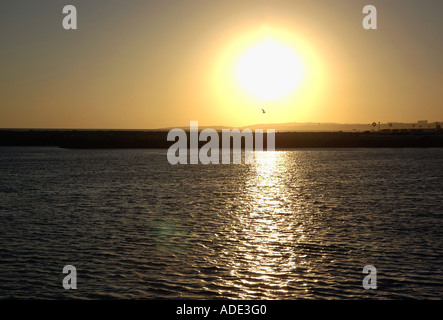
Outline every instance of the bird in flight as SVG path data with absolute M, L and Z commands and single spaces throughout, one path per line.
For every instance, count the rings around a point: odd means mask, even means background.
M 266 113 L 264 109 L 262 107 L 261 111 L 262 109 L 262 113 Z

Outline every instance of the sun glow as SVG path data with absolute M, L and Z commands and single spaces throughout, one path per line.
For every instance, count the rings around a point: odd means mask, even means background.
M 240 34 L 233 32 L 227 32 L 225 38 L 214 46 L 215 52 L 214 59 L 208 60 L 208 69 L 211 73 L 205 100 L 212 106 L 211 112 L 220 122 L 229 123 L 235 126 L 246 126 L 252 123 L 278 123 L 296 121 L 310 121 L 311 117 L 317 117 L 320 109 L 325 104 L 325 100 L 328 95 L 327 84 L 327 70 L 321 52 L 321 47 L 316 44 L 315 39 L 306 37 L 283 28 L 265 27 L 253 29 Z M 202 76 L 197 79 L 209 79 Z M 262 112 L 261 108 L 265 109 L 266 113 Z
M 286 95 L 297 87 L 303 77 L 304 69 L 303 65 L 299 57 L 289 48 L 273 40 L 269 39 L 252 47 L 243 54 L 237 63 L 236 72 L 237 79 L 242 87 L 249 93 L 266 101 L 275 100 Z

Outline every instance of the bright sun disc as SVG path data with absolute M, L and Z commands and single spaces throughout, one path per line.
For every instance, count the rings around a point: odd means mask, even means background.
M 289 48 L 272 40 L 267 40 L 251 48 L 239 59 L 236 70 L 237 78 L 239 82 L 247 92 L 259 98 L 267 100 L 275 100 L 288 94 L 300 83 L 303 73 L 303 67 L 299 57 Z

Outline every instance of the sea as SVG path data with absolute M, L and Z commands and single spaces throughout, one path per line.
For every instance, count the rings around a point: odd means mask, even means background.
M 342 299 L 442 299 L 443 293 L 443 149 L 392 149 L 386 148 L 302 149 L 256 152 L 251 164 L 172 165 L 167 161 L 167 149 L 67 149 L 47 147 L 0 147 L 0 299 L 218 299 L 287 300 L 308 299 L 319 300 Z

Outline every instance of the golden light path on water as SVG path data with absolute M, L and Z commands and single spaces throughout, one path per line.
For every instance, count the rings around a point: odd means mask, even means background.
M 303 281 L 293 276 L 297 274 L 297 268 L 306 264 L 306 255 L 297 253 L 293 245 L 304 238 L 303 225 L 295 218 L 288 188 L 285 152 L 255 152 L 254 162 L 251 166 L 245 185 L 245 197 L 238 200 L 245 210 L 237 210 L 237 221 L 231 230 L 232 234 L 231 243 L 236 245 L 232 247 L 227 246 L 221 256 L 231 257 L 227 262 L 232 278 L 224 280 L 222 287 L 226 288 L 233 287 L 241 299 L 270 298 L 285 296 L 294 291 L 293 283 Z M 220 289 L 220 294 L 228 293 L 231 289 Z M 306 283 L 298 283 L 297 287 L 306 286 Z

